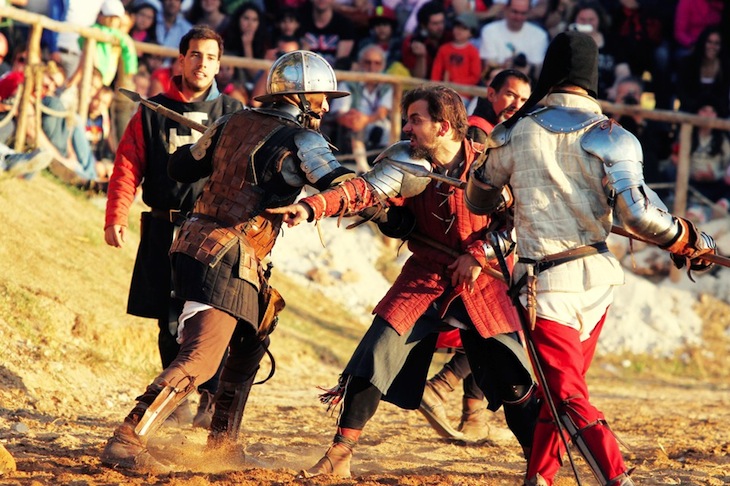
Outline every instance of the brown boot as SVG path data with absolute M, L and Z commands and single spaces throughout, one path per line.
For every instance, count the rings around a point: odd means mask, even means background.
M 419 409 L 431 426 L 441 437 L 451 439 L 463 439 L 463 434 L 452 427 L 449 422 L 446 413 L 444 403 L 446 395 L 454 390 L 454 385 L 458 382 L 458 378 L 448 370 L 443 370 L 432 378 L 426 382 L 426 384 Z
M 343 478 L 350 478 L 351 474 L 350 465 L 354 447 L 362 430 L 338 428 L 338 432 L 335 436 L 333 443 L 322 458 L 313 466 L 309 469 L 300 471 L 297 478 L 309 478 L 321 475 L 331 475 Z
M 476 441 L 486 439 L 489 435 L 489 426 L 487 422 L 487 410 L 483 399 L 477 399 L 462 397 L 462 414 L 460 423 L 457 429 L 464 437 L 464 439 Z
M 143 394 L 136 398 L 137 402 L 135 406 L 108 441 L 101 455 L 101 463 L 107 467 L 127 469 L 142 472 L 158 474 L 167 473 L 170 469 L 155 459 L 148 451 L 146 445 L 148 437 L 155 432 L 168 416 L 193 390 L 192 385 L 180 390 L 161 381 L 156 380 L 148 386 Z
M 526 479 L 524 483 L 524 486 L 548 486 L 548 482 L 538 473 L 532 478 Z
M 101 456 L 101 461 L 103 465 L 115 469 L 119 468 L 155 474 L 162 474 L 170 472 L 170 469 L 158 461 L 149 453 L 143 440 L 134 431 L 134 425 L 125 422 L 114 431 L 114 435 L 108 440 Z

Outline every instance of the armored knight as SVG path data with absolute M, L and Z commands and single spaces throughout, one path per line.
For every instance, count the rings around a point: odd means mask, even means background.
M 146 450 L 146 440 L 198 383 L 209 379 L 228 348 L 217 394 L 214 399 L 215 408 L 208 439 L 208 447 L 235 450 L 244 408 L 260 362 L 268 347 L 271 317 L 283 304 L 269 286 L 261 261 L 271 250 L 279 233 L 282 217 L 267 213 L 264 209 L 292 203 L 306 184 L 323 190 L 355 175 L 337 162 L 327 141 L 318 131 L 320 119 L 328 110 L 328 99 L 349 95 L 338 90 L 334 71 L 322 57 L 309 51 L 294 51 L 281 56 L 271 67 L 267 81 L 267 93 L 257 99 L 268 104 L 259 109 L 244 109 L 221 118 L 194 144 L 181 147 L 171 156 L 168 167 L 170 176 L 177 181 L 191 183 L 209 176 L 201 195 L 183 224 L 171 248 L 175 296 L 185 301 L 180 321 L 181 349 L 176 359 L 147 388 L 104 449 L 101 461 L 108 466 L 160 472 L 168 469 Z
M 702 260 L 702 255 L 714 252 L 714 240 L 686 220 L 672 215 L 644 182 L 642 170 L 642 149 L 635 136 L 602 114 L 596 95 L 598 50 L 591 37 L 575 32 L 559 33 L 548 48 L 540 78 L 531 97 L 517 114 L 493 130 L 488 146 L 485 163 L 473 169 L 464 195 L 467 206 L 476 214 L 490 214 L 500 203 L 500 191 L 508 182 L 513 189 L 517 256 L 512 279 L 514 294 L 525 309 L 529 300 L 535 310 L 529 334 L 545 377 L 543 392 L 553 397 L 557 416 L 554 421 L 546 401 L 542 404 L 525 484 L 551 486 L 565 450 L 559 435 L 566 433 L 602 486 L 626 486 L 634 484 L 627 472 L 617 442 L 602 413 L 591 404 L 585 380 L 615 287 L 623 283 L 623 270 L 604 242 L 612 228 L 614 214 L 628 232 L 668 250 L 679 267 L 687 264 L 693 270 L 707 269 L 711 263 Z M 536 103 L 545 97 L 545 108 L 535 109 Z

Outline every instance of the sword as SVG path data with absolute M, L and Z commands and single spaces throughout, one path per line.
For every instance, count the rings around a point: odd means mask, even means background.
M 203 133 L 207 130 L 208 127 L 192 120 L 175 111 L 165 107 L 157 103 L 144 98 L 139 94 L 133 91 L 122 88 L 119 88 L 118 91 L 133 101 L 138 102 L 158 113 L 179 123 L 184 126 Z
M 466 182 L 456 178 L 434 173 L 420 166 L 391 160 L 389 163 L 396 166 L 409 173 L 415 176 L 422 177 L 427 177 L 437 181 L 445 183 L 461 189 L 466 188 Z M 702 260 L 714 263 L 726 267 L 730 267 L 730 257 L 725 256 L 718 254 L 705 254 L 698 258 Z M 631 233 L 619 226 L 613 225 L 611 229 L 612 233 L 639 241 L 647 244 L 656 246 L 656 244 L 648 240 Z

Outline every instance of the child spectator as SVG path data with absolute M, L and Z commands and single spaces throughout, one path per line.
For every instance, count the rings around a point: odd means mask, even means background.
M 438 49 L 431 72 L 431 80 L 467 85 L 475 85 L 479 82 L 481 75 L 481 61 L 478 48 L 471 42 L 474 32 L 479 26 L 476 17 L 471 12 L 463 12 L 454 19 L 453 34 L 454 40 L 444 44 Z
M 108 181 L 113 165 L 114 155 L 116 144 L 115 136 L 110 119 L 110 109 L 114 95 L 114 91 L 109 87 L 103 86 L 90 102 L 88 116 L 86 126 L 86 136 L 89 141 L 92 150 L 97 162 L 96 167 L 97 179 L 103 182 Z

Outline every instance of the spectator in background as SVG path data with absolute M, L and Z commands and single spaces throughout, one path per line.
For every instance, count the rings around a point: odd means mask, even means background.
M 505 4 L 489 0 L 477 0 L 473 1 L 467 0 L 452 0 L 451 4 L 455 15 L 458 15 L 464 12 L 469 12 L 474 13 L 480 25 L 482 25 L 502 17 Z
M 181 11 L 182 0 L 162 0 L 162 9 L 157 18 L 157 26 L 156 33 L 157 43 L 163 46 L 177 49 L 184 35 L 192 29 L 192 24 L 186 20 Z
M 7 62 L 7 58 L 9 54 L 9 45 L 6 36 L 0 32 L 0 76 L 4 75 L 11 70 L 11 65 Z
M 674 24 L 674 39 L 677 45 L 677 59 L 680 60 L 692 51 L 700 36 L 707 27 L 719 25 L 722 19 L 723 8 L 725 8 L 725 3 L 721 0 L 678 0 Z
M 154 4 L 145 2 L 139 4 L 132 8 L 132 14 L 134 22 L 129 34 L 132 39 L 138 42 L 153 43 L 157 43 L 156 32 L 158 10 Z
M 705 199 L 697 198 L 690 192 L 687 210 L 687 217 L 697 223 L 703 223 L 713 218 L 714 210 L 713 205 L 721 204 L 722 213 L 727 213 L 730 200 L 730 184 L 724 179 L 730 167 L 730 141 L 725 131 L 706 127 L 694 126 L 692 132 L 689 166 L 689 178 L 690 186 L 698 191 Z M 704 118 L 713 119 L 718 117 L 718 104 L 720 100 L 710 93 L 703 93 L 695 103 L 692 110 L 685 106 L 685 110 L 694 113 Z M 676 180 L 676 166 L 679 160 L 678 156 L 679 144 L 675 142 L 671 158 L 672 164 L 668 175 L 672 180 Z
M 110 116 L 110 110 L 114 95 L 113 89 L 103 85 L 90 102 L 88 115 L 85 130 L 93 154 L 97 162 L 97 180 L 106 184 L 111 174 L 117 143 Z
M 471 41 L 474 33 L 478 28 L 478 22 L 473 13 L 463 12 L 454 18 L 453 35 L 453 40 L 444 44 L 438 49 L 431 71 L 431 80 L 467 85 L 476 85 L 481 77 L 481 62 L 478 49 Z M 466 103 L 472 97 L 462 95 Z
M 393 104 L 393 88 L 389 83 L 371 82 L 358 82 L 346 81 L 339 84 L 338 90 L 351 93 L 351 96 L 333 100 L 330 109 L 339 128 L 337 144 L 344 153 L 354 153 L 357 173 L 367 172 L 370 168 L 366 151 L 384 148 L 389 144 L 391 128 L 390 116 Z M 359 52 L 357 64 L 358 70 L 367 73 L 382 73 L 385 66 L 385 53 L 378 45 L 369 45 Z
M 720 117 L 725 117 L 729 114 L 730 78 L 730 62 L 723 48 L 723 32 L 719 25 L 706 28 L 700 35 L 689 55 L 679 61 L 677 72 L 677 86 L 676 93 L 682 111 L 692 111 L 697 108 L 699 98 L 707 94 L 714 96 L 716 103 L 715 107 Z
M 111 86 L 117 74 L 120 58 L 122 62 L 125 74 L 134 75 L 138 69 L 137 52 L 131 37 L 120 29 L 122 19 L 125 15 L 125 9 L 120 0 L 104 0 L 97 22 L 92 27 L 113 36 L 119 40 L 121 46 L 115 46 L 110 43 L 97 41 L 93 53 L 93 65 L 102 74 L 102 81 L 105 86 Z M 83 69 L 83 62 L 82 62 L 77 70 L 71 74 L 66 84 L 66 89 L 75 88 L 81 80 Z M 85 39 L 81 38 L 79 41 L 81 45 L 85 44 Z M 80 58 L 84 60 L 84 55 Z
M 527 100 L 531 92 L 530 79 L 521 71 L 506 69 L 496 74 L 487 89 L 486 97 L 478 97 L 472 100 L 467 108 L 469 127 L 466 138 L 482 144 L 486 144 L 486 139 L 488 135 L 496 125 L 508 119 L 516 113 Z
M 349 68 L 351 55 L 355 42 L 355 29 L 351 22 L 348 18 L 334 10 L 334 4 L 336 0 L 311 0 L 302 8 L 300 32 L 302 44 L 302 48 L 319 54 L 327 60 L 329 64 L 336 69 Z
M 171 65 L 160 67 L 153 72 L 150 77 L 149 96 L 154 96 L 158 94 L 167 92 L 170 88 L 171 84 L 173 78 L 182 74 L 180 62 L 177 58 Z
M 49 152 L 39 149 L 26 153 L 19 153 L 4 144 L 0 143 L 0 180 L 8 178 L 17 177 L 29 178 L 48 167 L 52 160 L 52 156 Z
M 643 169 L 644 179 L 648 184 L 668 182 L 667 174 L 663 163 L 669 158 L 671 152 L 672 138 L 671 126 L 665 122 L 644 119 L 641 115 L 622 115 L 616 118 L 619 124 L 634 135 L 641 144 L 643 152 Z M 629 76 L 617 81 L 614 97 L 608 99 L 613 102 L 632 106 L 640 104 L 644 93 L 644 82 L 636 76 Z M 656 189 L 657 194 L 663 199 L 667 198 L 669 194 L 666 190 Z
M 68 0 L 68 2 L 62 2 L 61 6 L 66 8 L 59 8 L 54 11 L 52 17 L 55 20 L 79 26 L 90 27 L 98 20 L 98 15 L 105 0 Z M 76 72 L 81 60 L 81 49 L 79 41 L 80 37 L 78 33 L 71 31 L 58 33 L 55 50 L 51 50 L 51 59 L 61 66 L 67 75 Z
M 186 15 L 186 19 L 194 25 L 206 25 L 214 30 L 224 37 L 228 28 L 230 19 L 223 5 L 222 0 L 194 0 L 192 6 Z
M 370 30 L 369 35 L 361 39 L 358 43 L 358 48 L 357 52 L 361 52 L 364 48 L 370 45 L 378 45 L 386 54 L 386 71 L 395 63 L 401 61 L 401 52 L 402 40 L 398 31 L 398 26 L 395 11 L 387 7 L 381 5 L 374 9 L 369 21 Z
M 230 24 L 225 37 L 226 54 L 253 59 L 263 59 L 270 45 L 267 28 L 264 22 L 261 9 L 252 2 L 247 2 L 231 16 Z M 256 69 L 240 68 L 239 73 L 248 91 L 252 90 L 259 76 L 263 74 L 262 70 Z
M 643 77 L 644 72 L 649 72 L 653 81 L 651 88 L 655 95 L 657 108 L 672 109 L 673 86 L 671 82 L 672 70 L 671 26 L 674 0 L 619 0 L 607 11 L 612 20 L 611 29 L 614 34 L 615 50 L 623 54 L 633 76 Z
M 484 72 L 497 68 L 501 69 L 513 67 L 513 61 L 519 54 L 523 54 L 527 62 L 527 67 L 531 73 L 531 78 L 536 79 L 539 75 L 541 66 L 549 41 L 547 33 L 542 27 L 527 21 L 527 16 L 530 11 L 530 0 L 509 0 L 505 9 L 504 19 L 491 22 L 482 28 L 480 36 L 480 55 Z
M 598 0 L 583 0 L 577 3 L 570 18 L 569 29 L 586 33 L 595 41 L 598 48 L 598 99 L 608 99 L 608 92 L 614 85 L 616 80 L 630 75 L 630 69 L 627 62 L 624 62 L 624 57 L 616 48 L 616 43 L 607 28 L 608 24 L 605 10 Z
M 300 25 L 299 16 L 299 11 L 292 8 L 284 8 L 280 10 L 275 18 L 275 22 L 273 36 L 273 44 L 276 44 L 279 37 L 285 37 L 289 38 L 297 36 Z
M 240 72 L 234 66 L 221 64 L 218 74 L 215 76 L 220 92 L 240 101 L 244 105 L 248 105 L 250 101 L 249 93 L 240 76 L 236 74 Z M 264 75 L 259 78 L 264 78 Z
M 574 12 L 574 7 L 578 2 L 578 0 L 550 0 L 547 11 L 542 21 L 543 27 L 547 30 L 548 34 L 551 39 L 561 32 L 567 30 L 569 25 L 571 22 L 570 18 Z
M 356 39 L 359 39 L 367 35 L 369 26 L 369 18 L 371 13 L 375 7 L 373 0 L 336 0 L 333 6 L 334 10 L 350 20 L 355 30 L 354 33 Z
M 402 46 L 402 62 L 409 71 L 411 76 L 424 79 L 430 79 L 433 62 L 441 45 L 452 40 L 452 32 L 446 29 L 446 19 L 444 7 L 439 1 L 430 1 L 423 4 L 417 12 L 418 24 L 418 29 L 404 39 Z

